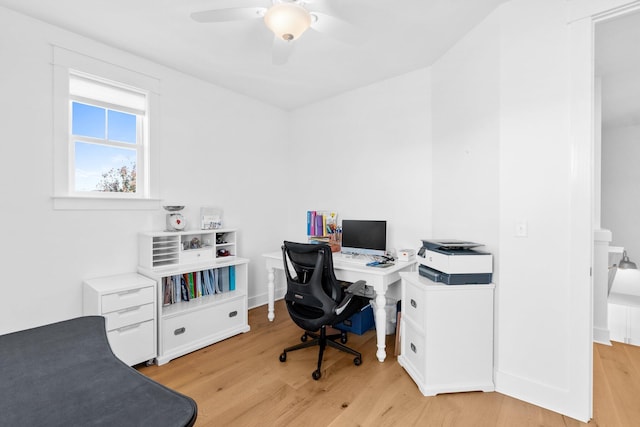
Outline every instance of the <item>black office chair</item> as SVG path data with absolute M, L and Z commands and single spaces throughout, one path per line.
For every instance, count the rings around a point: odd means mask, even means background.
M 353 361 L 356 366 L 361 365 L 362 357 L 360 353 L 344 345 L 347 341 L 347 335 L 344 331 L 339 334 L 327 335 L 326 328 L 345 320 L 357 312 L 368 303 L 369 299 L 353 294 L 365 287 L 365 281 L 358 281 L 352 284 L 338 281 L 334 275 L 331 247 L 325 244 L 309 244 L 289 242 L 285 241 L 282 247 L 284 266 L 287 282 L 287 291 L 285 297 L 286 306 L 292 320 L 305 331 L 301 338 L 302 343 L 284 349 L 279 361 L 286 362 L 288 352 L 319 345 L 317 368 L 312 374 L 314 380 L 321 378 L 321 366 L 326 345 L 356 356 Z M 308 336 L 313 339 L 307 342 Z M 335 342 L 339 338 L 341 343 Z

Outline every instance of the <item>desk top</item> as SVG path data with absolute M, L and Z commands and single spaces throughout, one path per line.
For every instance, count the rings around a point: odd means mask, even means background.
M 368 275 L 372 275 L 387 276 L 401 271 L 405 271 L 410 267 L 416 264 L 416 260 L 410 261 L 396 261 L 395 264 L 389 267 L 382 268 L 378 267 L 371 267 L 350 263 L 345 263 L 338 260 L 334 259 L 334 269 L 339 270 L 347 270 L 349 271 L 366 273 Z M 282 251 L 277 251 L 263 254 L 265 258 L 279 262 L 281 266 L 279 268 L 284 269 L 284 266 L 282 262 Z

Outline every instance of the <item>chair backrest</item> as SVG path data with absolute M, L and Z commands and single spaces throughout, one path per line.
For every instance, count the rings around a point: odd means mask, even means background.
M 336 278 L 334 273 L 331 249 L 329 245 L 323 244 L 312 244 L 298 243 L 285 241 L 282 247 L 284 267 L 287 283 L 287 291 L 285 295 L 286 306 L 293 321 L 303 329 L 310 331 L 317 331 L 321 326 L 332 324 L 336 317 L 335 309 L 344 296 L 342 288 Z

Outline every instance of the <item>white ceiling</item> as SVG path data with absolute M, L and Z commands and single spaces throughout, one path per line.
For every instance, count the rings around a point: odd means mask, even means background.
M 308 8 L 333 15 L 354 25 L 363 36 L 364 42 L 357 46 L 345 44 L 310 29 L 297 42 L 287 65 L 272 66 L 271 51 L 273 36 L 260 19 L 250 21 L 207 24 L 196 22 L 189 17 L 192 12 L 221 8 L 271 5 L 269 0 L 0 0 L 0 5 L 91 38 L 279 107 L 290 110 L 342 92 L 430 65 L 505 0 L 309 0 Z
M 640 125 L 640 11 L 612 19 L 596 24 L 595 35 L 595 73 L 602 78 L 602 122 L 603 128 L 607 128 Z

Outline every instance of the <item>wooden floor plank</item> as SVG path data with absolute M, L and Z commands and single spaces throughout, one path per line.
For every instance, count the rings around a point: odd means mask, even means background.
M 317 361 L 317 347 L 289 353 L 285 363 L 279 362 L 279 355 L 285 347 L 299 343 L 302 332 L 289 318 L 281 300 L 276 305 L 276 320 L 270 323 L 266 318 L 266 305 L 249 311 L 251 331 L 178 358 L 162 366 L 138 366 L 142 373 L 195 399 L 198 405 L 197 427 L 220 426 L 316 426 L 325 427 L 360 426 L 533 427 L 578 427 L 586 424 L 496 392 L 451 393 L 430 397 L 423 396 L 407 373 L 399 365 L 394 356 L 395 336 L 387 336 L 387 360 L 383 363 L 377 362 L 375 331 L 369 331 L 361 336 L 350 334 L 347 344 L 363 353 L 363 364 L 354 367 L 352 356 L 330 348 L 326 349 L 321 380 L 315 381 L 310 377 Z M 594 418 L 588 426 L 632 427 L 640 424 L 640 348 L 615 342 L 613 346 L 594 345 Z

